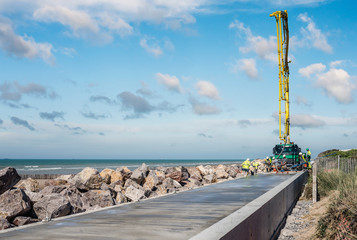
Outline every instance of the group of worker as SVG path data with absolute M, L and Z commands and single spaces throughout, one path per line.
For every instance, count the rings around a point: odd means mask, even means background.
M 255 161 L 251 163 L 249 158 L 247 158 L 242 164 L 242 170 L 246 172 L 248 176 L 249 174 L 254 175 L 256 172 L 257 174 L 258 168 L 260 164 L 258 161 Z M 251 166 L 252 166 L 254 170 L 251 170 Z
M 271 158 L 267 156 L 264 163 L 266 172 L 270 172 L 274 169 L 277 171 L 282 171 L 287 170 L 286 166 L 287 160 L 286 155 L 284 154 L 281 160 L 277 159 L 274 157 Z M 301 151 L 299 154 L 299 159 L 293 167 L 297 169 L 297 168 L 301 167 L 302 168 L 311 169 L 311 152 L 308 147 L 306 150 L 307 151 L 306 156 Z M 254 173 L 257 173 L 258 168 L 260 164 L 257 160 L 251 163 L 249 158 L 247 158 L 242 164 L 242 170 L 246 172 L 248 176 L 249 174 L 254 175 Z M 252 166 L 254 170 L 251 170 L 251 166 Z

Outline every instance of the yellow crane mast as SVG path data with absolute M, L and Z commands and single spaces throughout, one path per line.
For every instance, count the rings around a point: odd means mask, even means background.
M 289 65 L 288 57 L 289 39 L 288 18 L 288 14 L 286 10 L 284 11 L 277 11 L 269 15 L 276 18 L 277 34 L 278 53 L 279 63 L 279 138 L 286 144 L 290 144 L 290 123 L 289 100 Z M 283 113 L 285 116 L 284 131 L 282 128 L 282 122 Z M 284 109 L 282 109 L 282 104 L 283 106 Z

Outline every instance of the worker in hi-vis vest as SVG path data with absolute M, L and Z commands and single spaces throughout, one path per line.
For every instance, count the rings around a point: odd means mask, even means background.
M 307 161 L 307 158 L 306 160 L 304 156 L 301 152 L 299 153 L 300 163 L 302 163 L 304 168 L 305 166 L 307 169 L 311 169 L 311 165 L 309 161 Z
M 310 152 L 309 148 L 306 149 L 307 153 L 307 159 L 310 163 L 311 159 L 311 150 Z
M 248 173 L 247 174 L 248 176 L 249 173 L 249 169 L 251 165 L 250 160 L 248 157 L 242 164 L 242 170 Z
M 271 158 L 267 156 L 265 160 L 265 166 L 266 172 L 270 172 L 271 171 L 272 159 Z
M 259 165 L 260 165 L 260 163 L 256 161 L 257 162 L 253 162 L 253 164 L 252 164 L 254 168 L 254 172 L 257 173 Z

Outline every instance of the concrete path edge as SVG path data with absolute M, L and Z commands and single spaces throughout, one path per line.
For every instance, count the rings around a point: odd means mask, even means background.
M 306 181 L 309 172 L 303 171 L 305 172 L 299 172 L 294 176 L 283 182 L 256 199 L 252 201 L 243 207 L 189 239 L 192 240 L 211 240 L 222 239 L 226 240 L 235 239 L 275 239 L 283 224 L 301 194 L 303 186 Z

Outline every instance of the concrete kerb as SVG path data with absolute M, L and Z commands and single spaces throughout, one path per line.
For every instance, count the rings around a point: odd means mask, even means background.
M 300 196 L 302 186 L 305 181 L 307 176 L 307 172 L 300 172 L 246 205 L 193 237 L 189 239 L 192 240 L 240 239 L 272 239 L 282 226 L 282 224 L 289 212 Z

